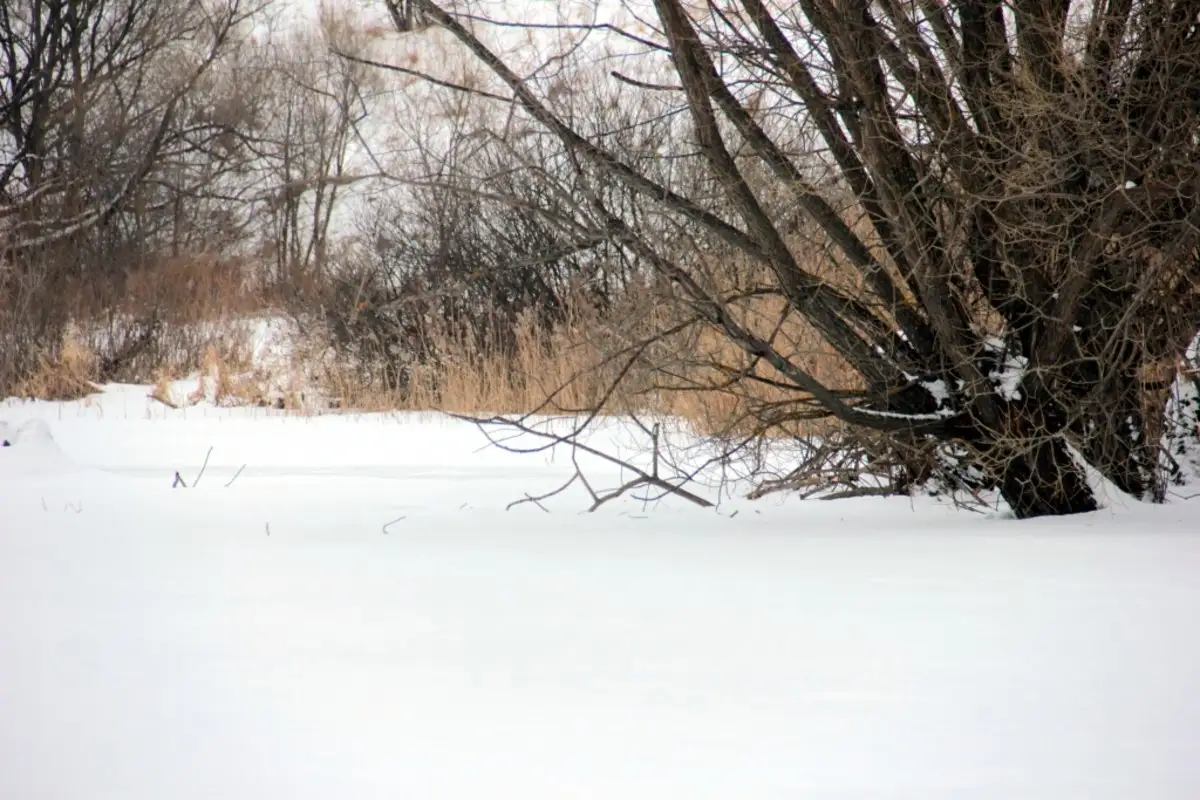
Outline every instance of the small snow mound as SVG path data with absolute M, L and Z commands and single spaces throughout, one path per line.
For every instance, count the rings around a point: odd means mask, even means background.
M 58 446 L 47 423 L 40 419 L 32 419 L 13 429 L 7 422 L 0 422 L 0 440 L 9 445 L 0 451 L 0 473 L 11 479 L 24 476 L 66 471 L 73 469 L 74 465 Z
M 40 419 L 32 419 L 21 425 L 10 439 L 13 445 L 44 444 L 54 446 L 54 438 L 47 423 Z

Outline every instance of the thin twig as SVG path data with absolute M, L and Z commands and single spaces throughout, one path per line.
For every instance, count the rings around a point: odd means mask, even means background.
M 549 514 L 549 510 L 541 502 L 557 495 L 563 492 L 573 484 L 582 476 L 577 472 L 570 479 L 560 486 L 551 491 L 541 495 L 531 495 L 527 494 L 521 499 L 509 503 L 506 507 L 506 511 L 525 503 L 532 503 L 545 512 Z
M 889 486 L 861 486 L 844 489 L 820 496 L 818 499 L 823 500 L 839 500 L 863 497 L 887 497 L 894 494 L 893 489 Z
M 237 479 L 242 473 L 246 467 L 244 463 L 237 471 L 231 479 L 225 484 L 225 488 L 229 488 Z
M 192 488 L 196 488 L 205 471 L 214 448 L 210 446 L 207 453 L 197 478 L 193 481 Z
M 599 497 L 588 511 L 594 511 L 604 504 L 623 495 L 628 492 L 641 486 L 651 486 L 680 497 L 704 508 L 713 508 L 713 503 L 678 486 L 673 485 L 661 479 L 650 476 L 634 468 L 634 472 L 640 472 L 639 476 L 605 495 Z
M 683 91 L 684 87 L 679 84 L 661 84 L 643 81 L 633 78 L 615 70 L 610 70 L 610 75 L 615 79 L 619 81 L 638 88 L 646 89 L 656 91 L 679 92 Z
M 540 437 L 551 442 L 550 448 L 556 445 L 565 445 L 571 448 L 572 460 L 575 467 L 575 477 L 546 497 L 564 490 L 578 478 L 594 500 L 588 511 L 594 511 L 606 503 L 640 486 L 651 486 L 680 497 L 704 508 L 711 508 L 714 504 L 708 500 L 661 478 L 656 474 L 658 469 L 658 443 L 659 427 L 655 424 L 652 436 L 654 443 L 654 473 L 649 473 L 620 458 L 579 442 L 576 437 L 578 433 L 566 436 L 534 429 L 519 421 L 500 417 L 474 420 L 482 428 L 488 424 L 508 428 L 517 432 Z M 587 453 L 633 473 L 636 477 L 615 490 L 604 494 L 596 492 L 586 478 L 576 458 L 579 452 Z M 515 451 L 520 449 L 507 447 L 497 442 L 491 434 L 484 430 L 489 439 L 502 448 Z M 533 451 L 548 449 L 543 447 Z M 529 502 L 529 499 L 516 502 Z

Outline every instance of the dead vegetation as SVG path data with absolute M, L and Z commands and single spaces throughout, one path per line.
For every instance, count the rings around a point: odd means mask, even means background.
M 526 74 L 480 37 L 490 21 L 433 0 L 389 1 L 394 38 L 326 8 L 318 31 L 257 37 L 271 22 L 254 0 L 170 0 L 171 14 L 152 14 L 147 5 L 90 0 L 71 14 L 60 1 L 11 3 L 0 33 L 17 42 L 0 77 L 0 116 L 10 161 L 0 172 L 0 395 L 69 399 L 110 381 L 147 383 L 162 404 L 264 405 L 300 411 L 426 409 L 478 414 L 670 414 L 736 449 L 770 438 L 804 443 L 811 461 L 769 488 L 838 487 L 870 463 L 898 491 L 929 482 L 967 494 L 999 491 L 1020 516 L 1087 511 L 1097 504 L 1081 459 L 1131 496 L 1161 500 L 1169 470 L 1167 407 L 1189 368 L 1185 352 L 1200 326 L 1200 240 L 1196 111 L 1200 80 L 1200 33 L 1188 3 L 1078 6 L 1084 26 L 1055 4 L 969 4 L 949 15 L 944 4 L 855 3 L 833 16 L 810 2 L 786 13 L 773 3 L 698 4 L 661 0 L 631 38 L 663 56 L 651 81 L 609 71 L 562 32 L 554 75 Z M 419 46 L 433 25 L 466 63 L 438 65 Z M 381 161 L 359 126 L 390 112 L 379 150 L 404 155 Z M 267 317 L 288 331 L 267 358 L 253 320 Z M 197 60 L 181 67 L 147 42 L 190 43 Z M 131 31 L 128 37 L 84 36 L 89 29 Z M 126 105 L 149 85 L 163 92 Z M 54 80 L 23 80 L 39 69 Z
M 78 329 L 71 327 L 64 332 L 61 340 L 53 352 L 38 352 L 34 358 L 35 367 L 14 388 L 15 396 L 52 401 L 75 400 L 97 391 L 94 379 L 98 377 L 98 360 L 94 351 L 87 345 Z

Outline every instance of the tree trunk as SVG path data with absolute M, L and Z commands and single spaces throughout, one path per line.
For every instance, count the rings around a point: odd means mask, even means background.
M 1154 431 L 1161 431 L 1161 420 L 1147 419 L 1140 385 L 1135 384 L 1132 390 L 1123 391 L 1120 397 L 1113 397 L 1108 407 L 1106 419 L 1097 414 L 1099 425 L 1095 433 L 1082 439 L 1080 446 L 1081 453 L 1100 473 L 1124 493 L 1141 500 L 1154 499 L 1156 492 L 1156 461 L 1160 439 L 1152 438 Z
M 1000 482 L 1001 494 L 1018 519 L 1089 512 L 1097 509 L 1097 504 L 1083 468 L 1071 455 L 1064 440 L 1058 436 L 1051 436 L 1037 441 L 1031 448 L 1005 458 Z

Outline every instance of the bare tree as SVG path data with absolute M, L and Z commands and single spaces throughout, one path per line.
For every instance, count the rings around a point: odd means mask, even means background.
M 5 220 L 5 251 L 11 259 L 93 228 L 111 218 L 154 170 L 171 140 L 180 134 L 179 109 L 228 44 L 234 27 L 249 13 L 238 0 L 217 4 L 180 0 L 158 4 L 133 0 L 28 0 L 4 5 L 0 12 L 0 39 L 4 61 L 0 82 L 0 113 L 4 128 L 4 162 L 0 174 L 0 212 Z
M 386 0 L 387 9 L 397 30 L 404 32 L 413 31 L 425 26 L 425 20 L 417 5 L 409 0 Z
M 420 13 L 458 39 L 497 79 L 486 96 L 507 95 L 514 114 L 554 136 L 572 169 L 556 179 L 567 207 L 556 209 L 635 256 L 671 286 L 674 300 L 743 355 L 724 369 L 739 381 L 770 382 L 793 395 L 775 418 L 827 418 L 872 435 L 924 477 L 972 489 L 997 488 L 1018 517 L 1087 511 L 1096 507 L 1085 464 L 1135 497 L 1161 496 L 1161 403 L 1147 403 L 1147 387 L 1162 364 L 1170 371 L 1200 325 L 1200 5 L 1194 1 L 1003 2 L 996 0 L 804 0 L 788 5 L 759 0 L 656 0 L 642 30 L 608 28 L 674 74 L 649 80 L 612 73 L 626 89 L 661 94 L 683 124 L 682 143 L 709 180 L 677 186 L 650 159 L 625 158 L 608 147 L 610 131 L 588 129 L 558 108 L 540 75 L 519 72 L 480 37 L 488 21 L 428 0 L 410 0 Z M 818 377 L 812 364 L 750 324 L 701 265 L 745 259 L 770 277 L 759 289 L 813 328 L 854 375 L 842 386 Z M 815 270 L 794 236 L 797 213 L 820 238 L 803 244 L 856 277 L 854 289 Z M 632 191 L 638 202 L 622 207 L 606 203 L 603 188 L 615 184 Z M 664 219 L 682 231 L 669 248 L 660 236 Z M 812 147 L 797 151 L 797 130 Z
M 17 0 L 0 4 L 0 299 L 5 355 L 0 384 L 9 382 L 36 348 L 54 340 L 70 314 L 68 289 L 88 282 L 96 288 L 122 278 L 124 272 L 166 239 L 179 243 L 185 227 L 180 206 L 228 172 L 233 159 L 227 136 L 235 121 L 213 112 L 219 101 L 206 79 L 235 42 L 237 29 L 260 5 L 239 0 L 165 0 Z
M 318 29 L 291 31 L 271 41 L 264 52 L 262 99 L 267 121 L 256 150 L 267 173 L 260 203 L 261 217 L 269 221 L 270 230 L 265 232 L 276 280 L 287 281 L 304 275 L 320 281 L 327 262 L 333 217 L 347 188 L 367 178 L 371 162 L 364 157 L 355 162 L 355 154 L 363 150 L 357 127 L 368 115 L 375 90 L 372 71 L 358 62 L 337 56 L 334 50 L 353 52 L 361 47 L 351 18 L 325 9 Z

